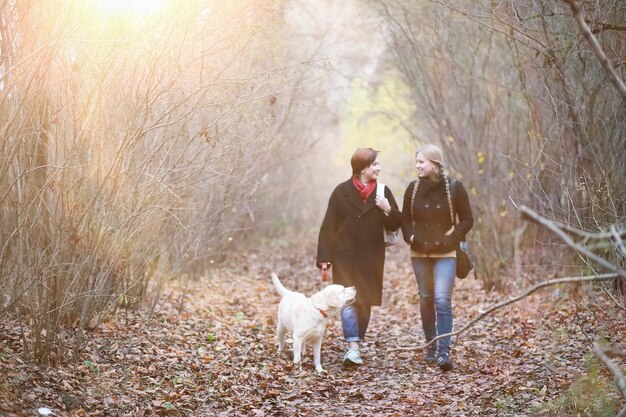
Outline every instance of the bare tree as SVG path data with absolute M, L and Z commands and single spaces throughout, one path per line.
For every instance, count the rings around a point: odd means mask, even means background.
M 499 284 L 500 267 L 510 263 L 515 241 L 519 242 L 521 251 L 535 250 L 535 259 L 560 259 L 552 254 L 542 255 L 544 244 L 535 244 L 551 237 L 540 229 L 524 229 L 524 238 L 516 232 L 522 228 L 507 197 L 524 202 L 557 219 L 584 229 L 601 229 L 612 223 L 624 222 L 624 168 L 625 146 L 623 98 L 607 75 L 606 66 L 595 59 L 594 51 L 589 51 L 567 4 L 543 1 L 493 3 L 477 1 L 416 3 L 399 0 L 378 0 L 369 2 L 385 19 L 390 49 L 416 104 L 414 138 L 421 143 L 435 141 L 442 145 L 450 157 L 450 164 L 470 187 L 478 221 L 470 239 L 474 240 L 487 289 Z M 596 43 L 606 52 L 607 62 L 615 62 L 615 71 L 622 70 L 626 44 L 618 23 L 624 20 L 624 10 L 615 2 L 597 4 L 585 1 L 583 11 L 594 20 L 589 24 L 596 28 Z M 566 252 L 561 251 L 562 261 L 569 263 Z M 550 261 L 557 270 L 566 265 Z
M 235 1 L 222 8 L 207 8 L 204 2 L 192 0 L 177 8 L 165 9 L 142 18 L 116 14 L 105 22 L 81 2 L 59 1 L 52 10 L 39 2 L 0 2 L 2 44 L 1 55 L 0 126 L 2 151 L 0 189 L 0 315 L 12 314 L 23 319 L 25 347 L 39 360 L 59 361 L 70 347 L 60 335 L 63 328 L 74 329 L 73 352 L 81 352 L 83 332 L 112 310 L 137 306 L 146 299 L 156 309 L 163 282 L 174 277 L 189 279 L 202 273 L 207 266 L 223 257 L 246 223 L 262 182 L 262 175 L 280 142 L 277 134 L 290 106 L 278 108 L 271 101 L 289 84 L 298 89 L 297 71 L 304 64 L 288 65 L 277 41 L 285 11 L 270 1 Z

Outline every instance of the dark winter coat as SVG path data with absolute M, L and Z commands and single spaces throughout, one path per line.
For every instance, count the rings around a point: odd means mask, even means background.
M 404 195 L 402 213 L 402 231 L 405 242 L 410 243 L 410 236 L 415 235 L 411 247 L 415 251 L 427 254 L 438 254 L 451 252 L 457 248 L 460 241 L 464 240 L 466 235 L 473 226 L 473 217 L 467 192 L 460 181 L 456 181 L 455 189 L 450 188 L 454 213 L 458 214 L 459 222 L 451 235 L 445 235 L 452 225 L 444 180 L 436 182 L 421 178 L 414 201 L 413 212 L 416 219 L 411 218 L 411 199 L 416 181 L 412 181 L 408 186 Z M 415 219 L 415 226 L 411 225 Z
M 326 213 L 320 229 L 316 262 L 319 269 L 322 262 L 331 262 L 333 283 L 348 286 L 355 286 L 357 303 L 375 306 L 381 305 L 385 254 L 385 246 L 383 234 L 383 224 L 391 231 L 400 228 L 401 216 L 397 204 L 389 188 L 385 186 L 385 195 L 392 208 L 388 216 L 375 204 L 376 190 L 372 192 L 364 204 L 351 178 L 335 188 L 330 197 Z

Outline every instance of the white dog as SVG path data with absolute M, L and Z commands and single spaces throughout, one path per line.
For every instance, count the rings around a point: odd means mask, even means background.
M 321 357 L 321 348 L 322 340 L 326 327 L 328 315 L 340 310 L 343 306 L 355 302 L 356 290 L 353 286 L 347 288 L 341 285 L 333 284 L 326 287 L 322 290 L 308 298 L 304 294 L 288 290 L 281 283 L 277 275 L 272 272 L 271 277 L 276 290 L 281 297 L 278 310 L 277 331 L 279 353 L 283 351 L 286 332 L 292 333 L 293 343 L 293 364 L 300 366 L 302 354 L 307 343 L 311 343 L 314 359 L 314 364 L 317 372 L 322 372 Z

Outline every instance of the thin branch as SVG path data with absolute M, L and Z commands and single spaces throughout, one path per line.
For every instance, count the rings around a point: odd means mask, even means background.
M 626 351 L 612 347 L 607 347 L 603 348 L 605 354 L 610 357 L 613 356 L 617 356 L 622 358 L 626 358 Z
M 576 0 L 562 0 L 568 4 L 582 34 L 590 44 L 594 53 L 604 69 L 608 74 L 611 81 L 623 98 L 624 105 L 626 105 L 626 85 L 615 70 L 611 65 L 607 57 L 597 39 L 593 34 L 589 26 L 583 16 L 580 6 Z
M 615 379 L 616 384 L 620 390 L 624 398 L 626 399 L 626 382 L 623 371 L 618 367 L 618 365 L 611 360 L 606 353 L 606 349 L 596 344 L 593 349 L 593 351 L 595 354 L 604 364 L 612 373 Z
M 578 235 L 586 239 L 607 239 L 614 238 L 618 240 L 626 236 L 626 230 L 622 230 L 620 231 L 616 229 L 615 225 L 612 226 L 610 232 L 600 232 L 596 233 L 588 232 L 565 223 L 554 221 L 558 226 L 560 228 L 566 230 L 570 232 Z
M 464 332 L 486 316 L 495 311 L 501 308 L 514 303 L 526 297 L 544 287 L 565 283 L 595 282 L 600 281 L 605 281 L 615 279 L 618 275 L 615 273 L 606 274 L 580 277 L 566 277 L 549 280 L 537 284 L 521 294 L 492 306 L 483 312 L 477 317 L 458 331 L 439 335 L 426 344 L 420 346 L 408 348 L 397 348 L 389 349 L 389 351 L 416 351 L 424 349 L 436 341 L 444 337 L 452 336 L 456 336 Z
M 616 299 L 614 295 L 603 285 L 602 288 L 606 295 L 612 300 L 614 304 L 624 312 L 626 312 L 626 307 L 620 303 L 618 299 Z
M 620 236 L 624 233 L 618 231 L 616 225 L 611 225 L 610 229 L 610 233 L 611 233 L 613 238 L 615 239 L 616 245 L 623 256 L 626 257 L 626 246 L 625 246 L 623 241 Z
M 626 229 L 619 230 L 615 224 L 610 226 L 609 231 L 603 232 L 590 232 L 580 229 L 569 224 L 554 220 L 549 220 L 553 223 L 560 229 L 564 230 L 581 237 L 586 241 L 593 240 L 608 240 L 613 239 L 624 256 L 626 256 L 626 248 L 622 239 L 626 238 Z M 517 210 L 520 210 L 520 206 L 516 202 L 509 198 Z
M 626 26 L 621 26 L 608 23 L 604 23 L 591 20 L 585 18 L 585 22 L 590 25 L 592 34 L 599 33 L 603 31 L 611 30 L 620 31 L 626 31 Z
M 562 239 L 568 246 L 591 259 L 606 269 L 615 273 L 622 278 L 626 278 L 626 272 L 617 265 L 613 264 L 605 259 L 593 253 L 586 248 L 573 241 L 573 239 L 561 230 L 556 223 L 540 215 L 529 208 L 523 205 L 518 208 L 522 211 L 524 217 L 545 227 L 552 231 Z

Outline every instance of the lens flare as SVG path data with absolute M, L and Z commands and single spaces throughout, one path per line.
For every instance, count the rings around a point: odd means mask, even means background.
M 164 7 L 166 0 L 91 0 L 96 11 L 106 17 L 121 16 L 140 18 L 149 16 L 158 12 Z

